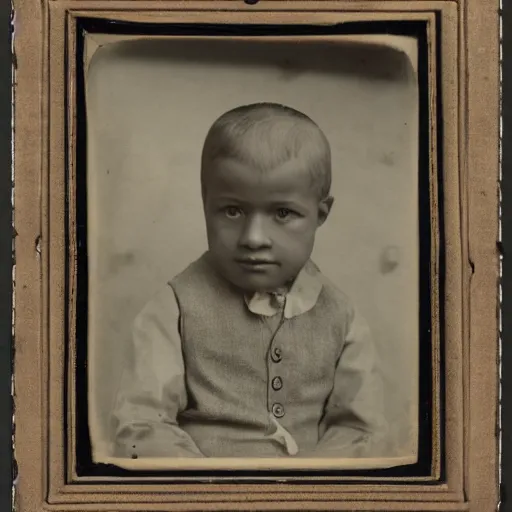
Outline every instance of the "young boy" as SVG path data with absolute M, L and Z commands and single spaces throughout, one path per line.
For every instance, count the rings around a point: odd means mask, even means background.
M 138 314 L 133 331 L 134 362 L 119 390 L 114 413 L 115 455 L 123 457 L 338 457 L 379 456 L 384 427 L 382 412 L 382 392 L 374 348 L 366 325 L 347 297 L 325 278 L 310 259 L 317 229 L 326 221 L 332 206 L 330 146 L 320 128 L 307 116 L 288 107 L 269 103 L 244 106 L 227 112 L 216 121 L 207 135 L 202 154 L 201 181 L 209 250 L 175 278 Z

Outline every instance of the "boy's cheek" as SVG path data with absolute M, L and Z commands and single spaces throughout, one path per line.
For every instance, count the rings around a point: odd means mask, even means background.
M 206 225 L 208 233 L 213 236 L 221 236 L 232 231 L 234 222 L 227 222 L 223 219 L 218 217 L 214 217 L 207 220 Z
M 312 226 L 310 222 L 294 222 L 286 225 L 280 230 L 279 237 L 282 239 L 286 239 L 287 243 L 291 243 L 299 247 L 304 246 L 305 248 L 310 246 L 314 241 L 316 231 L 316 227 Z
M 211 248 L 215 248 L 218 250 L 232 250 L 236 243 L 238 236 L 236 229 L 232 228 L 234 226 L 217 225 L 207 228 L 208 234 L 208 241 Z
M 309 218 L 301 218 L 287 224 L 286 226 L 289 231 L 305 237 L 310 237 L 316 230 L 316 224 Z

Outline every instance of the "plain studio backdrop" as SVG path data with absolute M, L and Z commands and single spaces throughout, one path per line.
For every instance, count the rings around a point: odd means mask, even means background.
M 131 356 L 129 339 L 133 320 L 142 307 L 166 282 L 204 252 L 206 243 L 199 179 L 201 147 L 213 120 L 229 109 L 253 102 L 279 102 L 300 110 L 319 123 L 332 146 L 334 206 L 329 220 L 318 232 L 313 258 L 327 276 L 352 298 L 369 322 L 381 356 L 385 390 L 385 412 L 390 425 L 389 442 L 397 456 L 417 453 L 419 275 L 418 216 L 418 94 L 414 59 L 397 47 L 397 38 L 388 38 L 391 44 L 350 40 L 339 35 L 336 39 L 295 42 L 173 39 L 117 42 L 97 47 L 87 67 L 88 173 L 89 350 L 89 418 L 94 459 L 110 454 L 110 411 L 123 366 Z

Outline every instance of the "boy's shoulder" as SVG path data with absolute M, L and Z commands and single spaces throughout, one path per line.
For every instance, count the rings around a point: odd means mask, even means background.
M 181 282 L 202 281 L 205 277 L 207 275 L 211 274 L 211 267 L 207 259 L 207 254 L 206 252 L 190 263 L 182 270 L 173 276 L 167 283 L 172 287 L 176 284 Z
M 226 301 L 232 299 L 233 291 L 227 282 L 218 273 L 211 262 L 209 253 L 205 252 L 200 257 L 193 261 L 183 270 L 168 281 L 168 285 L 172 288 L 178 299 L 182 303 L 187 301 L 193 303 L 202 302 L 213 303 L 218 300 Z
M 321 307 L 326 307 L 330 309 L 334 309 L 348 313 L 349 316 L 353 316 L 355 309 L 354 303 L 348 294 L 344 291 L 328 277 L 325 275 L 316 263 L 310 260 L 308 263 L 308 272 L 313 275 L 315 280 L 321 285 L 321 290 L 317 300 L 321 302 Z

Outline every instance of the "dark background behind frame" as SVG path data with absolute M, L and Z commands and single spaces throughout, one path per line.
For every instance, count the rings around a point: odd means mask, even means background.
M 2 0 L 0 4 L 0 59 L 2 72 L 0 79 L 0 412 L 2 419 L 0 426 L 0 511 L 12 510 L 11 501 L 12 463 L 11 450 L 11 420 L 12 416 L 11 395 L 11 367 L 12 363 L 11 350 L 11 270 L 12 256 L 11 245 L 13 233 L 11 227 L 11 124 L 11 69 L 10 22 L 11 10 L 9 2 Z M 512 138 L 509 134 L 509 128 L 512 124 L 512 100 L 510 96 L 512 89 L 512 9 L 512 2 L 505 0 L 503 29 L 505 61 L 503 65 L 504 87 L 504 98 L 503 111 L 504 119 L 503 176 L 502 188 L 504 197 L 503 212 L 503 251 L 505 255 L 503 287 L 504 298 L 503 333 L 503 399 L 502 424 L 503 428 L 502 481 L 502 511 L 512 512 L 512 504 L 507 496 L 512 493 L 512 434 L 512 358 L 512 315 L 510 307 L 512 291 L 512 264 L 509 260 L 512 249 L 512 204 L 509 198 L 512 194 Z
M 11 384 L 12 355 L 11 350 L 11 315 L 12 293 L 11 289 L 12 273 L 12 249 L 11 168 L 11 72 L 11 9 L 10 2 L 6 0 L 0 0 L 0 60 L 1 64 L 0 89 L 0 267 L 0 412 L 2 419 L 0 426 L 0 511 L 11 511 L 12 463 L 11 421 L 12 415 Z

